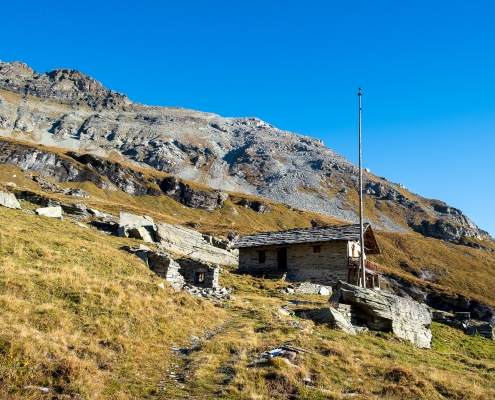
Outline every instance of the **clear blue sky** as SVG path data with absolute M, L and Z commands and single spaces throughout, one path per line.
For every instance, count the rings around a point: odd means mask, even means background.
M 248 1 L 100 1 L 3 2 L 0 29 L 0 59 L 4 61 L 22 60 L 40 72 L 62 67 L 77 69 L 99 80 L 107 87 L 127 94 L 131 100 L 152 105 L 178 106 L 230 116 L 256 116 L 282 129 L 322 139 L 326 145 L 357 163 L 357 87 L 363 87 L 364 166 L 426 197 L 440 199 L 460 209 L 480 227 L 495 236 L 495 168 L 494 164 L 495 142 L 495 1 L 478 0 L 473 2 L 453 0 L 417 1 Z

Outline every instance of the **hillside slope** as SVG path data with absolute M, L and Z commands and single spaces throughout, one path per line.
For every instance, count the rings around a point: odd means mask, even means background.
M 178 108 L 153 107 L 131 102 L 126 96 L 104 88 L 99 82 L 75 70 L 62 69 L 39 75 L 23 63 L 0 63 L 0 135 L 91 153 L 151 166 L 159 170 L 218 189 L 247 193 L 352 222 L 357 220 L 358 195 L 357 190 L 357 170 L 354 165 L 315 139 L 280 130 L 256 118 L 223 118 L 217 115 Z M 472 244 L 476 241 L 489 239 L 488 234 L 480 229 L 459 211 L 440 201 L 425 199 L 386 179 L 365 173 L 365 206 L 367 219 L 383 229 L 400 232 L 417 231 L 424 235 L 458 243 Z
M 0 320 L 0 397 L 12 399 L 130 399 L 215 398 L 238 399 L 340 399 L 355 396 L 371 399 L 488 399 L 494 397 L 495 343 L 479 337 L 469 337 L 452 328 L 436 324 L 432 327 L 434 338 L 431 350 L 419 350 L 389 334 L 373 332 L 353 336 L 282 313 L 279 307 L 312 308 L 323 306 L 328 298 L 315 295 L 285 295 L 285 282 L 264 280 L 236 274 L 226 268 L 222 270 L 219 283 L 233 289 L 234 300 L 224 301 L 220 308 L 182 292 L 173 292 L 166 282 L 156 276 L 137 258 L 117 249 L 122 244 L 138 244 L 137 240 L 104 235 L 94 228 L 83 229 L 68 218 L 61 221 L 0 207 L 0 278 L 2 313 Z M 130 196 L 121 192 L 118 202 L 104 197 L 109 191 L 94 187 L 94 193 L 88 204 L 110 212 L 123 209 L 140 214 L 152 214 L 158 219 L 190 220 L 194 216 L 221 218 L 221 210 L 209 211 L 188 208 L 167 197 Z M 414 257 L 414 267 L 429 264 L 420 252 L 415 259 L 415 244 L 424 247 L 427 243 L 439 254 L 438 263 L 456 259 L 461 263 L 482 254 L 489 257 L 493 254 L 414 235 L 388 233 L 378 238 L 391 262 Z M 264 360 L 259 354 L 285 343 L 306 350 L 289 363 L 280 358 Z M 2 181 L 8 177 L 26 185 L 30 184 L 18 167 L 2 168 Z M 238 226 L 248 231 L 257 213 L 246 208 L 235 221 Z M 294 225 L 307 224 L 314 215 L 289 210 L 297 219 L 286 221 Z M 495 303 L 490 292 L 476 294 L 480 298 Z M 479 280 L 488 279 L 489 272 L 480 268 Z M 51 193 L 56 199 L 70 200 L 69 196 Z M 407 276 L 397 264 L 389 268 Z M 454 280 L 458 279 L 456 268 L 464 265 L 452 265 Z M 92 183 L 77 183 L 91 192 Z M 272 203 L 274 216 L 281 212 Z M 446 282 L 444 289 L 456 293 Z M 397 247 L 397 253 L 390 253 L 390 246 Z M 30 203 L 22 202 L 23 208 L 31 208 Z M 159 208 L 149 200 L 159 200 Z M 494 259 L 484 259 L 493 266 Z

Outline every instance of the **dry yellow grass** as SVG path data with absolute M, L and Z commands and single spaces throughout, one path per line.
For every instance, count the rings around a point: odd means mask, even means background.
M 165 281 L 166 289 L 157 286 L 162 280 L 146 268 L 137 258 L 116 249 L 118 245 L 130 241 L 105 236 L 94 230 L 81 229 L 69 222 L 44 218 L 2 208 L 0 212 L 0 279 L 2 315 L 0 322 L 0 396 L 12 398 L 28 398 L 31 392 L 21 390 L 26 386 L 47 386 L 56 394 L 79 395 L 85 398 L 143 398 L 158 390 L 156 384 L 167 375 L 163 361 L 171 357 L 171 346 L 186 346 L 190 335 L 200 335 L 222 322 L 227 314 L 211 304 L 171 290 Z
M 467 337 L 460 332 L 437 324 L 433 325 L 434 341 L 432 350 L 419 350 L 389 334 L 369 333 L 354 337 L 293 317 L 277 315 L 277 309 L 289 300 L 276 290 L 288 285 L 234 274 L 224 268 L 220 284 L 233 288 L 236 299 L 228 308 L 214 307 L 211 303 L 158 287 L 162 281 L 135 258 L 116 249 L 119 245 L 138 242 L 104 235 L 93 229 L 82 229 L 67 221 L 60 221 L 0 208 L 0 398 L 39 398 L 37 390 L 22 390 L 26 386 L 48 386 L 54 397 L 100 399 L 181 398 L 187 395 L 199 399 L 223 397 L 230 399 L 339 399 L 349 393 L 368 399 L 487 399 L 494 398 L 495 344 L 479 337 Z M 394 273 L 418 285 L 475 298 L 495 306 L 494 283 L 495 254 L 422 237 L 416 234 L 400 234 L 380 231 L 375 233 L 384 254 L 374 258 L 384 272 Z M 142 214 L 170 223 L 199 223 L 201 232 L 225 236 L 232 229 L 241 234 L 311 226 L 310 221 L 339 225 L 342 221 L 267 201 L 272 212 L 259 214 L 238 204 L 242 198 L 261 200 L 252 196 L 232 193 L 222 209 L 211 212 L 186 207 L 167 197 L 133 197 L 121 192 L 104 191 L 86 182 L 59 184 L 64 187 L 81 187 L 94 197 L 87 200 L 54 194 L 49 195 L 65 202 L 84 202 L 89 206 L 115 214 L 122 210 Z M 297 357 L 294 367 L 279 359 L 252 365 L 259 354 L 286 341 L 313 352 Z M 36 184 L 15 167 L 1 166 L 0 183 L 15 182 L 18 186 L 41 192 Z M 215 333 L 187 357 L 171 351 L 172 346 L 187 346 L 191 335 L 200 336 L 205 332 Z M 413 274 L 425 269 L 435 272 L 438 277 L 434 284 L 419 281 Z M 176 363 L 185 376 L 180 386 L 169 377 L 170 363 Z M 317 296 L 298 296 L 316 306 L 324 306 L 324 298 Z M 313 381 L 306 386 L 302 379 L 309 375 Z

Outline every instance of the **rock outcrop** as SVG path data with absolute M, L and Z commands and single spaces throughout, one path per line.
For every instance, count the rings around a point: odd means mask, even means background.
M 308 311 L 302 312 L 297 313 L 298 316 L 302 318 L 310 319 L 317 323 L 322 324 L 329 324 L 332 328 L 341 330 L 347 333 L 352 335 L 356 334 L 356 328 L 351 324 L 350 318 L 346 318 L 343 313 L 336 309 L 332 307 L 324 307 Z
M 438 311 L 451 312 L 461 315 L 461 313 L 469 313 L 472 318 L 478 321 L 486 322 L 495 326 L 495 308 L 478 300 L 461 295 L 453 295 L 440 290 L 436 286 L 428 284 L 421 288 L 415 286 L 394 275 L 382 276 L 382 284 L 386 284 L 387 288 L 402 297 L 411 298 L 419 302 L 423 302 L 430 307 Z M 431 278 L 418 273 L 420 279 L 427 280 Z
M 475 336 L 473 335 L 479 334 L 479 335 L 491 340 L 494 340 L 495 336 L 494 334 L 493 327 L 489 324 L 482 324 L 484 325 L 470 326 L 467 330 L 465 334 Z
M 120 212 L 120 219 L 118 231 L 118 235 L 121 237 L 128 237 L 138 239 L 147 242 L 151 243 L 156 241 L 156 228 L 152 218 L 148 216 L 138 216 L 130 213 L 124 212 Z
M 159 186 L 164 193 L 179 202 L 193 208 L 199 208 L 211 211 L 221 207 L 228 197 L 227 193 L 223 191 L 194 190 L 188 185 L 174 177 L 169 177 L 158 182 Z
M 365 324 L 369 329 L 392 332 L 397 336 L 410 341 L 420 348 L 430 348 L 432 335 L 430 328 L 432 320 L 432 314 L 427 306 L 406 298 L 399 297 L 388 292 L 362 288 L 345 283 L 339 282 L 335 293 L 341 294 L 336 296 L 332 295 L 331 301 L 338 299 L 342 303 L 351 305 L 353 313 L 358 323 Z
M 156 222 L 157 232 L 157 239 L 162 245 L 164 250 L 174 253 L 186 255 L 191 258 L 197 258 L 207 262 L 223 265 L 234 265 L 238 263 L 238 255 L 237 251 L 229 251 L 213 246 L 206 241 L 201 233 L 185 228 L 179 225 L 172 225 L 162 222 Z
M 90 197 L 87 193 L 79 189 L 64 189 L 52 182 L 47 181 L 48 178 L 58 182 L 91 182 L 100 188 L 115 191 L 119 189 L 132 196 L 140 196 L 144 195 L 155 196 L 166 195 L 189 207 L 212 211 L 221 207 L 228 197 L 226 192 L 219 190 L 197 190 L 173 176 L 161 179 L 151 179 L 146 177 L 144 173 L 132 169 L 120 163 L 112 161 L 90 154 L 81 154 L 74 152 L 69 152 L 64 156 L 45 150 L 18 143 L 14 144 L 4 140 L 0 140 L 0 163 L 15 165 L 29 171 L 38 172 L 39 176 L 33 176 L 34 180 L 39 183 L 41 189 L 51 192 L 56 192 L 83 197 Z

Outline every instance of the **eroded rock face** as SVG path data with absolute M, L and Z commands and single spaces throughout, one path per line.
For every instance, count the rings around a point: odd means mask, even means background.
M 133 196 L 146 195 L 160 195 L 159 191 L 153 188 L 149 187 L 144 179 L 144 174 L 135 171 L 119 163 L 110 161 L 90 154 L 79 155 L 79 154 L 73 152 L 69 152 L 68 155 L 77 161 L 87 166 L 98 173 L 106 177 L 114 185 L 126 193 Z
M 430 348 L 432 335 L 430 328 L 432 320 L 432 315 L 428 307 L 424 304 L 420 304 L 410 299 L 399 297 L 388 292 L 362 288 L 345 283 L 339 281 L 338 288 L 341 294 L 340 301 L 345 304 L 350 304 L 358 321 L 364 323 L 370 330 L 391 331 L 397 336 L 410 341 L 420 348 Z
M 43 190 L 65 192 L 56 184 L 46 181 L 45 176 L 58 182 L 83 182 L 88 181 L 93 183 L 100 188 L 115 191 L 119 189 L 132 196 L 140 196 L 144 195 L 157 196 L 164 194 L 189 207 L 203 209 L 209 211 L 221 208 L 229 196 L 226 192 L 219 190 L 196 190 L 175 177 L 169 177 L 157 182 L 147 180 L 144 174 L 121 164 L 90 154 L 81 154 L 74 152 L 67 152 L 68 158 L 51 152 L 20 144 L 14 144 L 0 139 L 0 163 L 4 163 L 18 166 L 29 171 L 37 172 L 41 175 L 33 177 Z M 85 192 L 77 189 L 73 189 L 67 194 L 89 197 Z
M 82 168 L 72 163 L 70 159 L 45 150 L 40 150 L 30 146 L 18 144 L 13 144 L 7 141 L 0 140 L 0 163 L 3 163 L 17 166 L 29 171 L 37 172 L 47 177 L 59 182 L 83 182 L 88 181 L 103 189 L 112 189 L 116 190 L 115 186 L 106 180 L 99 174 L 89 168 Z
M 211 211 L 221 207 L 228 197 L 228 193 L 221 191 L 193 190 L 190 186 L 186 184 L 174 177 L 167 177 L 159 182 L 159 186 L 164 193 L 179 202 L 193 208 L 199 208 Z
M 0 63 L 0 76 L 4 79 L 0 79 L 0 88 L 18 93 L 27 94 L 42 98 L 50 98 L 71 101 L 83 101 L 92 107 L 102 106 L 109 108 L 120 108 L 130 103 L 126 96 L 104 88 L 101 83 L 90 77 L 78 71 L 69 69 L 58 69 L 44 74 L 40 74 L 34 71 L 24 63 L 18 62 L 11 63 Z

